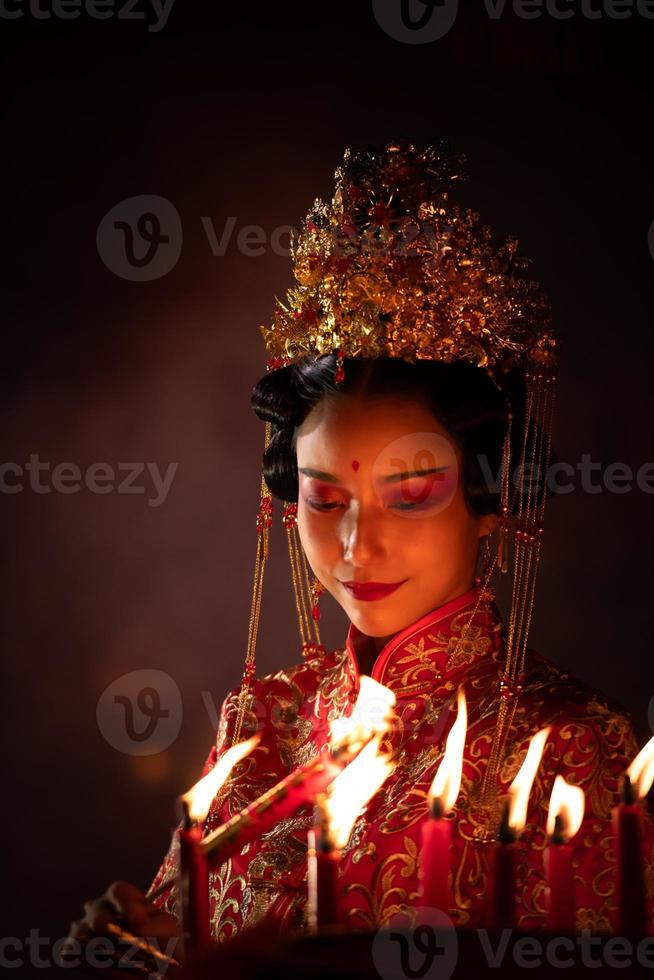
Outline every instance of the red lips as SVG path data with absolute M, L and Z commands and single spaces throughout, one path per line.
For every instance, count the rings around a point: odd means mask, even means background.
M 369 582 L 362 583 L 358 582 L 342 582 L 343 585 L 354 598 L 365 601 L 369 601 L 383 598 L 393 592 L 406 581 L 406 579 L 399 582 L 393 583 Z

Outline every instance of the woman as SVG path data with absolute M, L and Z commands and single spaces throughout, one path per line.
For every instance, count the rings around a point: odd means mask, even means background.
M 621 775 L 638 750 L 631 719 L 620 707 L 526 647 L 543 529 L 552 409 L 554 345 L 544 299 L 522 273 L 514 242 L 496 248 L 475 214 L 451 207 L 448 195 L 461 170 L 439 147 L 418 148 L 401 142 L 345 158 L 330 207 L 316 201 L 294 254 L 297 285 L 264 334 L 271 360 L 252 397 L 255 412 L 267 424 L 251 634 L 243 682 L 223 703 L 217 738 L 203 771 L 209 771 L 226 748 L 257 730 L 262 739 L 214 801 L 204 828 L 209 832 L 327 744 L 329 721 L 351 711 L 364 672 L 396 694 L 395 721 L 388 739 L 397 766 L 357 821 L 343 853 L 340 898 L 350 928 L 369 929 L 399 916 L 412 923 L 419 898 L 419 850 L 428 794 L 454 714 L 457 690 L 464 686 L 468 716 L 461 791 L 453 816 L 452 907 L 445 910 L 456 925 L 482 925 L 489 886 L 489 844 L 503 797 L 520 767 L 532 736 L 546 725 L 550 730 L 531 796 L 517 876 L 517 924 L 524 929 L 544 927 L 547 907 L 543 863 L 548 802 L 557 773 L 585 790 L 585 817 L 575 840 L 576 925 L 598 931 L 618 930 L 611 807 L 618 802 Z M 264 920 L 284 931 L 306 927 L 306 837 L 313 815 L 307 805 L 211 874 L 212 932 L 220 942 Z M 254 650 L 272 497 L 284 501 L 304 661 L 267 677 L 255 677 Z M 108 896 L 130 926 L 145 936 L 173 933 L 177 904 L 175 847 L 171 847 L 151 887 L 156 905 L 123 883 Z M 323 588 L 343 607 L 351 622 L 344 648 L 327 653 L 312 632 Z M 494 599 L 493 576 L 509 572 L 513 587 L 506 627 Z M 313 573 L 314 623 L 307 621 L 306 562 Z M 85 926 L 97 928 L 105 911 L 97 903 L 89 907 Z M 648 822 L 646 842 L 649 872 L 654 838 Z M 412 249 L 398 252 L 410 233 Z

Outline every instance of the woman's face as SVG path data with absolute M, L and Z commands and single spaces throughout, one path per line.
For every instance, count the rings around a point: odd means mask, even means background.
M 427 408 L 418 403 L 390 397 L 373 398 L 339 394 L 322 398 L 295 433 L 299 478 L 298 529 L 311 569 L 361 632 L 373 637 L 389 637 L 428 612 L 472 588 L 479 538 L 493 531 L 497 520 L 495 515 L 480 517 L 467 510 L 460 478 L 460 454 L 449 435 Z M 342 583 L 400 584 L 393 590 L 355 589 Z

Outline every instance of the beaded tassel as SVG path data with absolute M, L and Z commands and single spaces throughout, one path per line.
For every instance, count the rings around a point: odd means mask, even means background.
M 248 641 L 237 711 L 237 717 L 231 744 L 237 744 L 240 740 L 242 726 L 247 703 L 250 695 L 252 680 L 256 670 L 256 649 L 265 569 L 269 551 L 269 530 L 272 524 L 273 507 L 271 495 L 262 474 L 260 496 L 260 503 L 256 521 L 257 535 L 257 544 L 251 609 L 248 632 Z M 271 433 L 271 422 L 265 424 L 264 451 L 269 445 Z
M 326 652 L 321 640 L 318 622 L 320 616 L 317 604 L 316 585 L 310 586 L 308 563 L 298 535 L 297 526 L 297 503 L 285 503 L 283 518 L 283 523 L 286 528 L 290 563 L 301 644 L 302 656 L 306 658 Z
M 530 476 L 526 486 L 522 485 L 518 494 L 514 536 L 515 548 L 511 604 L 508 626 L 506 657 L 504 668 L 500 675 L 498 715 L 493 743 L 481 791 L 482 805 L 488 815 L 492 814 L 497 794 L 497 774 L 507 733 L 511 726 L 517 703 L 525 682 L 524 663 L 533 610 L 536 578 L 542 545 L 547 473 L 551 448 L 551 436 L 556 379 L 554 375 L 528 374 L 527 379 L 527 406 L 518 473 L 524 476 L 528 468 Z M 487 827 L 483 839 L 488 840 L 496 828 Z
M 509 510 L 510 472 L 511 453 L 510 447 L 512 420 L 512 414 L 509 410 L 507 431 L 505 435 L 503 446 L 501 477 L 501 498 L 499 524 L 498 563 L 500 574 L 506 574 L 508 570 L 509 544 L 510 515 Z

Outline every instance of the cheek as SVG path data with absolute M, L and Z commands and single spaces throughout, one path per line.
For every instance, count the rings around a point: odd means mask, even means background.
M 466 553 L 469 542 L 477 538 L 477 520 L 468 511 L 462 489 L 455 483 L 442 507 L 431 507 L 422 514 L 411 514 L 410 519 L 397 522 L 396 548 L 400 551 L 412 555 L 419 564 L 429 567 L 454 560 L 458 554 Z
M 318 564 L 332 553 L 336 543 L 335 520 L 325 520 L 325 515 L 313 512 L 299 499 L 297 519 L 299 537 L 306 554 L 312 564 Z

